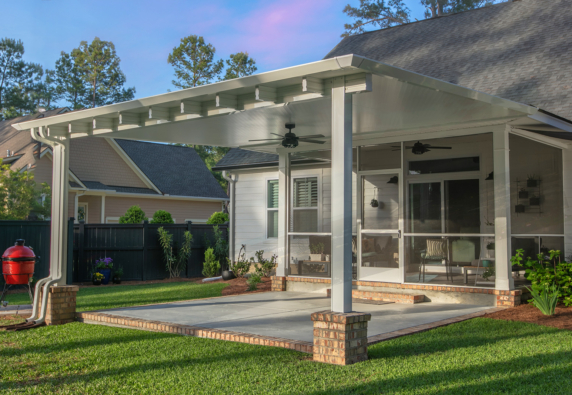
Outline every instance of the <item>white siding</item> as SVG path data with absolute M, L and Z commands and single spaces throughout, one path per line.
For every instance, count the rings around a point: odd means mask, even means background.
M 572 254 L 572 148 L 569 148 L 563 151 L 563 167 L 564 171 L 563 174 L 564 214 L 565 249 L 565 256 L 568 257 Z

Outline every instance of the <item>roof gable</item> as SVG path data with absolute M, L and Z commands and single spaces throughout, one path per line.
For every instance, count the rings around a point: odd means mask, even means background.
M 519 0 L 437 18 L 412 23 L 344 38 L 325 58 L 351 54 L 358 55 L 510 100 L 530 104 L 568 119 L 572 119 L 572 19 L 572 0 Z

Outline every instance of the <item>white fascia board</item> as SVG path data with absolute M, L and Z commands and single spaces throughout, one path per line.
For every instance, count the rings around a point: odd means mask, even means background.
M 534 114 L 530 115 L 529 114 L 529 118 L 560 129 L 566 132 L 572 132 L 572 123 L 557 118 L 540 111 Z
M 144 198 L 157 199 L 180 200 L 196 201 L 217 202 L 222 202 L 229 201 L 229 198 L 216 198 L 194 197 L 181 196 L 165 195 L 159 195 L 143 194 L 122 192 L 118 192 L 114 190 L 102 190 L 88 189 L 85 194 L 86 195 L 100 196 L 103 195 L 110 197 L 131 197 Z
M 163 193 L 151 181 L 145 174 L 126 153 L 113 138 L 106 138 L 105 139 L 118 154 L 126 163 L 138 176 L 145 184 L 149 188 L 162 195 Z

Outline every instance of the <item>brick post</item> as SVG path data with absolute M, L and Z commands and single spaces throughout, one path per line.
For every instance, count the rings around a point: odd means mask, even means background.
M 371 319 L 371 314 L 355 312 L 349 313 L 337 313 L 330 311 L 315 312 L 311 316 L 314 326 L 313 360 L 316 361 L 339 365 L 347 365 L 367 360 L 367 329 L 368 323 Z
M 282 291 L 286 291 L 286 277 L 271 276 L 271 291 L 278 291 L 278 292 Z
M 494 290 L 494 294 L 496 295 L 496 307 L 515 307 L 520 305 L 521 301 L 521 290 L 514 290 L 508 291 L 498 290 Z
M 45 321 L 47 325 L 59 325 L 75 321 L 76 307 L 76 295 L 79 289 L 78 285 L 64 285 L 60 286 L 52 286 L 49 291 L 47 308 Z

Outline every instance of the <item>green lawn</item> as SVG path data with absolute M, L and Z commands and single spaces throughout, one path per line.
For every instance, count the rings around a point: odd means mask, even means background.
M 162 283 L 138 285 L 105 286 L 81 288 L 78 293 L 76 305 L 78 311 L 86 311 L 149 304 L 221 296 L 221 290 L 228 285 L 223 283 L 205 284 L 198 284 L 190 282 L 176 282 L 174 283 Z M 30 300 L 27 293 L 11 294 L 6 297 L 10 305 L 30 304 Z
M 308 360 L 309 355 L 282 349 L 166 334 L 77 323 L 12 333 L 0 333 L 0 392 L 24 394 L 322 394 L 496 394 L 500 393 L 523 394 L 570 394 L 572 384 L 572 332 L 523 323 L 478 318 L 469 321 L 381 343 L 369 348 L 370 361 L 346 367 L 319 364 Z

